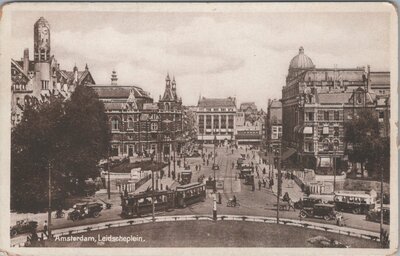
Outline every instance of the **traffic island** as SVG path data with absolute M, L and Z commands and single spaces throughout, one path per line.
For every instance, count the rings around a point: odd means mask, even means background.
M 380 244 L 376 241 L 364 239 L 318 230 L 307 229 L 301 227 L 263 223 L 236 221 L 218 221 L 214 222 L 205 220 L 192 221 L 164 222 L 160 222 L 112 228 L 59 237 L 52 241 L 46 241 L 45 246 L 48 247 L 310 247 L 374 248 L 379 248 Z

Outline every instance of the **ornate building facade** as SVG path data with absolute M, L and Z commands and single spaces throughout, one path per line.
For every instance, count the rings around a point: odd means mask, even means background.
M 61 70 L 60 65 L 51 53 L 51 42 L 50 38 L 51 32 L 49 22 L 41 16 L 34 25 L 34 58 L 30 61 L 28 48 L 24 50 L 21 60 L 17 60 L 11 59 L 11 89 L 12 93 L 11 108 L 12 127 L 20 122 L 25 104 L 31 101 L 35 101 L 40 102 L 45 101 L 50 94 L 57 94 L 67 99 L 74 90 L 76 86 L 96 83 L 90 73 L 87 64 L 84 71 L 78 71 L 76 65 L 72 71 Z
M 111 145 L 110 156 L 115 157 L 128 157 L 138 155 L 151 155 L 160 157 L 171 154 L 171 152 L 180 150 L 180 145 L 182 133 L 182 99 L 177 95 L 175 78 L 171 81 L 167 74 L 164 94 L 156 104 L 149 94 L 138 86 L 130 85 L 118 85 L 118 77 L 114 70 L 111 76 L 111 84 L 107 85 L 90 85 L 98 94 L 100 100 L 104 102 L 106 113 L 108 117 L 111 133 Z
M 344 123 L 355 116 L 358 109 L 369 108 L 377 111 L 382 128 L 382 136 L 388 136 L 389 130 L 388 126 L 390 87 L 390 72 L 371 72 L 369 66 L 351 69 L 335 68 L 316 68 L 311 59 L 304 54 L 304 50 L 301 46 L 298 54 L 291 60 L 285 86 L 282 90 L 282 109 L 283 145 L 287 148 L 295 149 L 298 163 L 301 167 L 319 170 L 325 173 L 333 168 L 341 169 L 343 160 L 345 160 Z

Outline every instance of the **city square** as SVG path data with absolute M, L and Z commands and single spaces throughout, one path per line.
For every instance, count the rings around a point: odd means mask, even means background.
M 187 75 L 194 60 L 186 68 L 179 60 L 170 66 L 161 61 L 162 71 L 142 60 L 155 57 L 138 51 L 139 60 L 125 54 L 127 59 L 107 59 L 109 53 L 100 54 L 102 43 L 93 46 L 97 61 L 87 47 L 87 57 L 74 47 L 65 50 L 61 39 L 73 30 L 54 13 L 29 13 L 29 44 L 23 45 L 22 58 L 11 57 L 11 154 L 10 247 L 225 247 L 392 248 L 394 199 L 391 190 L 391 147 L 393 75 L 391 66 L 387 64 L 389 43 L 371 34 L 371 42 L 383 47 L 382 54 L 365 59 L 356 52 L 341 62 L 336 58 L 324 59 L 327 55 L 341 52 L 340 46 L 324 42 L 326 49 L 319 50 L 313 40 L 304 42 L 293 35 L 293 40 L 299 41 L 284 50 L 276 50 L 276 57 L 269 60 L 277 68 L 271 82 L 248 79 L 252 73 L 229 86 L 224 84 L 203 84 L 207 79 L 204 66 L 212 64 L 203 59 L 201 47 L 191 40 L 178 46 L 159 43 L 167 56 L 178 49 L 198 62 L 191 71 L 197 75 Z M 186 31 L 165 16 L 155 17 L 147 26 L 167 31 L 175 27 L 182 35 L 193 33 L 189 26 Z M 209 73 L 210 81 L 219 81 L 215 74 L 233 76 L 236 64 L 234 57 Z M 132 39 L 119 35 L 113 43 L 122 47 L 131 42 L 140 48 L 140 43 L 153 48 L 148 32 L 145 36 Z M 104 14 L 110 25 L 102 32 L 116 35 L 121 22 L 110 14 Z M 216 20 L 231 21 L 229 16 L 199 17 L 200 22 L 218 25 Z M 346 22 L 367 31 L 371 28 L 355 21 L 344 20 L 337 28 L 344 31 Z M 218 46 L 209 47 L 213 55 L 223 58 L 224 50 Z M 254 47 L 254 59 L 258 53 L 265 57 L 255 42 L 247 41 L 249 48 Z M 381 24 L 387 25 L 384 14 L 370 14 Z M 94 30 L 99 29 L 90 14 L 86 25 Z M 126 13 L 126 20 L 143 22 L 145 15 L 132 18 Z M 100 237 L 120 237 L 121 241 L 98 241 Z M 251 22 L 254 18 L 238 15 L 243 22 Z M 242 63 L 249 63 L 251 59 L 245 50 L 246 60 Z M 359 51 L 372 52 L 369 45 Z M 133 64 L 139 73 L 129 72 Z M 124 242 L 127 236 L 136 242 Z M 121 54 L 115 47 L 110 53 Z M 188 22 L 195 18 L 183 15 Z M 353 47 L 351 40 L 341 39 Z M 147 68 L 158 75 L 151 76 Z M 200 26 L 194 20 L 192 26 Z M 258 33 L 264 30 L 254 27 Z

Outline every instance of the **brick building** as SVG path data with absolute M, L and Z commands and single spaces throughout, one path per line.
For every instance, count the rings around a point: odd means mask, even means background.
M 160 98 L 159 102 L 155 102 L 146 91 L 139 87 L 134 85 L 117 85 L 118 78 L 116 72 L 113 71 L 110 85 L 90 85 L 98 93 L 100 100 L 104 102 L 106 113 L 108 117 L 112 135 L 110 155 L 115 157 L 132 156 L 144 154 L 159 157 L 170 155 L 174 149 L 179 152 L 182 133 L 182 100 L 177 96 L 175 79 L 171 81 L 169 75 L 167 75 L 164 95 Z

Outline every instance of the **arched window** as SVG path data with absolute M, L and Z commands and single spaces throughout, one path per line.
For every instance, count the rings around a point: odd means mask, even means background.
M 130 117 L 128 119 L 128 129 L 134 129 L 134 124 L 133 119 L 134 118 Z
M 112 129 L 113 130 L 118 130 L 119 128 L 119 123 L 118 119 L 112 119 L 111 123 Z

